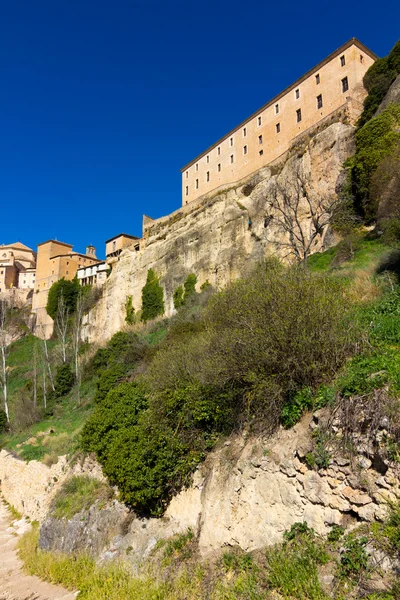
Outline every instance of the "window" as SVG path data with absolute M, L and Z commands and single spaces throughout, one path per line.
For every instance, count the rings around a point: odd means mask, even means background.
M 218 172 L 222 171 L 221 170 L 221 165 L 219 162 L 218 167 Z
M 342 93 L 348 91 L 349 87 L 348 82 L 348 78 L 346 77 L 341 80 L 342 86 Z
M 260 156 L 264 155 L 263 154 L 263 150 L 260 150 L 259 153 Z
M 206 160 L 207 163 L 209 163 L 209 155 L 207 155 Z
M 116 241 L 114 241 L 113 244 L 113 250 L 117 249 L 116 248 Z
M 188 178 L 189 174 L 188 170 L 187 172 L 186 170 L 186 180 Z
M 186 186 L 185 191 L 185 195 L 188 196 L 188 186 Z
M 302 118 L 301 109 L 298 109 L 296 112 L 297 118 L 297 122 L 301 122 Z
M 257 120 L 258 126 L 261 126 L 262 122 L 262 118 L 260 115 Z
M 220 151 L 220 147 L 218 147 L 217 149 L 217 153 L 219 156 L 221 152 Z
M 295 91 L 295 99 L 299 99 L 300 97 L 300 91 L 301 90 L 297 89 Z
M 364 60 L 364 58 L 362 54 L 360 54 L 360 63 L 363 64 Z
M 230 162 L 233 163 L 234 161 L 234 155 L 231 155 L 230 158 Z
M 207 171 L 206 176 L 206 181 L 209 182 L 210 180 L 210 173 L 211 172 Z
M 195 168 L 196 171 L 198 171 L 198 163 L 196 163 Z
M 233 146 L 234 141 L 232 136 L 230 139 L 230 146 Z
M 280 123 L 277 123 L 276 126 L 276 133 L 279 133 L 280 131 Z
M 275 104 L 275 114 L 278 114 L 279 112 L 279 104 Z
M 315 79 L 316 79 L 316 83 L 317 85 L 320 84 L 320 75 L 318 74 L 316 74 Z
M 246 137 L 247 135 L 247 130 L 245 126 L 243 129 L 243 137 Z
M 198 189 L 199 185 L 199 181 L 200 180 L 196 179 L 195 184 L 195 188 Z
M 340 62 L 342 67 L 345 66 L 346 62 L 345 61 L 345 57 L 343 54 L 340 58 Z
M 243 154 L 246 155 L 248 151 L 247 145 L 246 144 L 243 148 Z
M 258 139 L 259 144 L 262 144 L 263 142 L 263 137 L 264 136 L 260 135 L 259 134 Z
M 321 109 L 323 105 L 322 94 L 321 94 L 317 96 L 317 109 Z

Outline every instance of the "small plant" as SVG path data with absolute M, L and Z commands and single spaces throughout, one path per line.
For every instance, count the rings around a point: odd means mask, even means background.
M 241 554 L 234 552 L 225 552 L 222 557 L 222 565 L 225 571 L 232 571 L 241 572 L 251 570 L 254 566 L 254 562 L 253 558 L 250 553 Z
M 197 282 L 197 278 L 195 274 L 191 273 L 193 274 L 189 274 L 184 283 L 184 289 L 183 302 L 185 303 L 189 297 L 195 293 L 196 291 L 195 287 Z
M 318 427 L 313 431 L 312 436 L 315 441 L 315 445 L 313 451 L 308 453 L 305 458 L 306 462 L 310 468 L 315 468 L 324 469 L 328 468 L 330 461 L 330 455 L 326 448 L 327 443 L 329 438 L 327 434 L 323 432 Z
M 176 557 L 182 560 L 189 558 L 191 556 L 192 550 L 189 545 L 194 539 L 194 533 L 192 529 L 188 528 L 187 532 L 178 535 L 172 539 L 167 541 L 164 548 L 163 553 L 164 559 L 171 559 L 172 557 Z
M 357 539 L 351 538 L 346 541 L 344 545 L 344 549 L 341 556 L 339 567 L 339 576 L 342 578 L 356 578 L 368 568 L 368 556 L 366 552 L 365 547 L 368 542 L 368 537 L 362 537 Z
M 207 278 L 207 280 L 201 284 L 200 289 L 202 292 L 212 287 L 210 283 Z
M 330 531 L 329 532 L 327 538 L 328 541 L 333 543 L 338 541 L 343 535 L 345 531 L 346 530 L 342 527 L 335 524 L 333 524 Z
M 284 427 L 287 428 L 293 427 L 301 418 L 305 411 L 310 410 L 313 406 L 313 393 L 311 387 L 305 387 L 298 391 L 291 400 L 288 401 L 284 406 L 281 413 L 281 421 Z
M 314 529 L 308 526 L 307 522 L 297 522 L 292 525 L 290 529 L 285 531 L 283 535 L 285 541 L 290 541 L 301 535 L 302 536 L 306 536 L 310 538 L 310 539 L 314 538 L 315 534 Z

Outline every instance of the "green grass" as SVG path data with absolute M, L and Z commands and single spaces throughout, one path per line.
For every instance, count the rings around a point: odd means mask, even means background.
M 317 272 L 323 272 L 333 268 L 343 271 L 351 275 L 356 271 L 366 269 L 379 262 L 385 254 L 389 253 L 391 248 L 383 243 L 382 239 L 371 239 L 366 235 L 361 235 L 353 241 L 353 250 L 354 254 L 351 258 L 347 242 L 341 242 L 337 245 L 321 253 L 316 253 L 310 256 L 307 263 L 311 270 Z M 343 259 L 339 260 L 342 255 Z
M 73 476 L 64 483 L 56 495 L 52 503 L 50 510 L 50 515 L 58 519 L 70 519 L 76 514 L 87 509 L 97 501 L 105 501 L 111 499 L 113 493 L 110 487 L 106 484 L 96 479 L 85 476 Z

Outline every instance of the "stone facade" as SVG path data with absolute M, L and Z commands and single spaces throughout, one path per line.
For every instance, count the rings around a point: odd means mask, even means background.
M 312 69 L 187 165 L 182 170 L 182 204 L 186 205 L 208 193 L 225 187 L 239 181 L 269 164 L 287 151 L 296 138 L 341 107 L 347 104 L 350 108 L 350 117 L 353 123 L 359 116 L 366 93 L 362 83 L 364 74 L 376 59 L 375 55 L 359 41 L 353 38 Z
M 53 321 L 46 312 L 47 299 L 49 290 L 52 284 L 62 278 L 72 280 L 75 276 L 79 268 L 83 266 L 90 266 L 101 262 L 95 256 L 89 245 L 87 254 L 81 254 L 72 251 L 73 246 L 65 243 L 53 240 L 49 240 L 38 245 L 36 279 L 32 303 L 32 310 L 36 317 L 35 334 L 41 337 L 49 338 L 53 330 Z
M 25 289 L 33 289 L 36 273 L 36 253 L 30 248 L 19 242 L 12 243 L 14 244 L 0 246 L 0 293 L 4 294 L 8 290 L 16 288 Z

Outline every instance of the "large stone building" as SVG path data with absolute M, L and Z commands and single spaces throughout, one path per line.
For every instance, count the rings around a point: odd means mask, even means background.
M 53 321 L 46 312 L 46 308 L 49 290 L 52 284 L 62 278 L 72 280 L 75 276 L 79 268 L 90 266 L 102 262 L 96 258 L 95 248 L 92 246 L 88 246 L 85 254 L 73 252 L 73 246 L 65 243 L 54 240 L 49 240 L 38 245 L 36 279 L 32 304 L 32 310 L 36 317 L 35 331 L 38 336 L 47 338 L 51 336 L 53 329 Z
M 36 253 L 31 249 L 19 241 L 14 243 L 0 246 L 0 293 L 4 294 L 7 290 L 20 288 L 29 290 L 33 289 L 34 285 L 36 269 Z
M 182 170 L 182 204 L 185 205 L 208 193 L 235 183 L 277 159 L 288 150 L 298 136 L 346 104 L 353 123 L 359 116 L 366 93 L 363 84 L 363 76 L 376 59 L 376 55 L 354 37 L 338 49 L 222 138 L 185 166 Z

